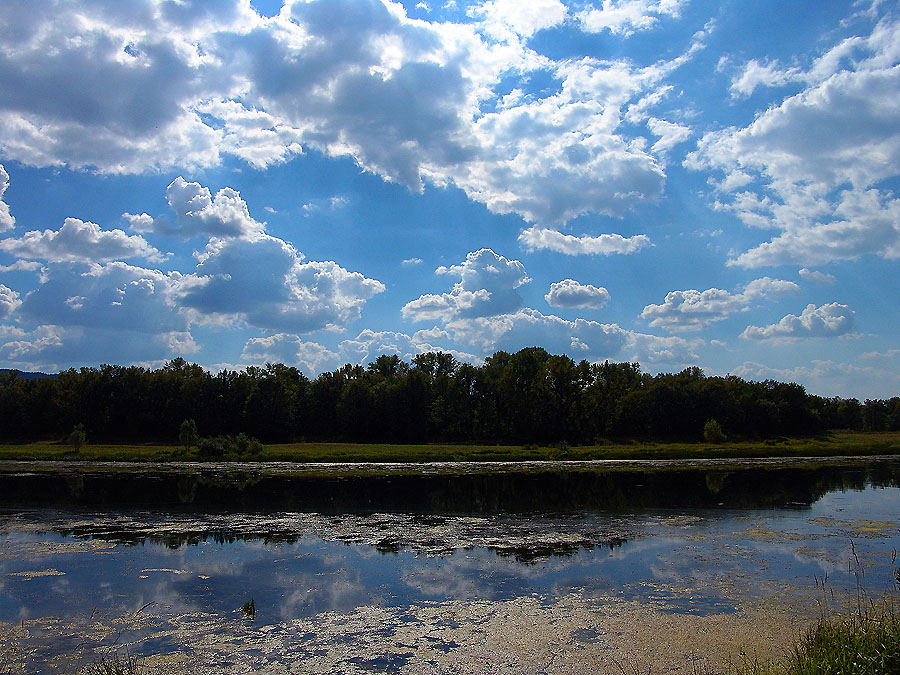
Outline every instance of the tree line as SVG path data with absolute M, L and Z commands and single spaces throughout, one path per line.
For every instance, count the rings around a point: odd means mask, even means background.
M 192 420 L 202 436 L 246 435 L 266 443 L 306 441 L 337 441 L 401 443 L 462 442 L 518 444 L 595 444 L 614 439 L 699 441 L 713 419 L 722 435 L 735 440 L 816 434 L 827 429 L 900 430 L 900 396 L 885 400 L 825 398 L 808 394 L 801 385 L 770 380 L 751 382 L 735 376 L 706 376 L 699 367 L 658 375 L 643 373 L 637 363 L 580 363 L 533 346 L 514 353 L 498 351 L 479 366 L 460 362 L 447 352 L 418 354 L 408 363 L 396 356 L 382 355 L 366 366 L 348 365 L 310 379 L 295 368 L 279 364 L 213 373 L 177 357 L 158 369 L 114 365 L 66 370 L 53 377 L 23 378 L 14 371 L 0 372 L 0 440 L 12 441 L 63 438 L 79 425 L 91 442 L 178 442 L 184 420 Z

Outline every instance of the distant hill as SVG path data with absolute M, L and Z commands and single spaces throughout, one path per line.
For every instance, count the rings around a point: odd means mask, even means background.
M 38 379 L 49 378 L 54 379 L 58 376 L 55 374 L 48 374 L 40 372 L 35 372 L 19 371 L 11 369 L 0 369 L 0 374 L 4 374 L 12 372 L 16 372 L 17 376 L 23 379 Z

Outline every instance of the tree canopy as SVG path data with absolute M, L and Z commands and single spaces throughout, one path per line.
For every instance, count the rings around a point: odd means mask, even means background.
M 364 367 L 349 364 L 311 380 L 294 367 L 277 364 L 211 373 L 178 357 L 158 369 L 114 365 L 66 370 L 53 377 L 23 378 L 14 371 L 0 373 L 0 438 L 11 441 L 62 438 L 79 424 L 92 442 L 186 442 L 181 425 L 191 419 L 202 437 L 245 434 L 267 443 L 307 440 L 404 443 L 455 442 L 594 444 L 609 439 L 701 441 L 708 421 L 715 420 L 724 436 L 731 439 L 813 434 L 825 429 L 900 430 L 900 398 L 861 401 L 810 395 L 796 383 L 746 381 L 734 376 L 706 376 L 699 367 L 656 375 L 644 374 L 637 363 L 577 362 L 535 346 L 512 353 L 497 351 L 480 366 L 462 363 L 445 352 L 420 353 L 409 364 L 395 355 L 382 355 Z

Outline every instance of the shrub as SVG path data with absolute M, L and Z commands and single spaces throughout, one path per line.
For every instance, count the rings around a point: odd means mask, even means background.
M 241 432 L 237 437 L 234 438 L 234 445 L 237 452 L 241 454 L 259 455 L 262 451 L 263 447 L 260 441 Z
M 714 419 L 710 419 L 705 423 L 703 431 L 703 437 L 706 442 L 711 443 L 721 443 L 725 442 L 726 438 L 719 423 Z
M 199 441 L 198 448 L 199 455 L 203 458 L 220 458 L 225 455 L 226 449 L 222 437 L 218 437 L 214 438 L 204 438 Z
M 78 452 L 86 440 L 86 434 L 84 430 L 84 426 L 81 424 L 76 424 L 73 430 L 67 437 L 67 443 L 73 446 L 74 451 Z
M 196 423 L 193 419 L 185 419 L 181 424 L 179 432 L 179 441 L 184 446 L 185 452 L 189 451 L 192 445 L 195 445 L 198 441 L 198 431 Z
M 225 435 L 211 438 L 204 438 L 199 441 L 198 452 L 202 458 L 220 458 L 226 455 L 258 455 L 263 451 L 263 446 L 260 441 L 241 432 L 236 436 Z

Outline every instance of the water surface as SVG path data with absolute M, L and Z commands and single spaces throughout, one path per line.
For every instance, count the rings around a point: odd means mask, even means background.
M 196 672 L 219 672 L 232 668 L 303 668 L 303 672 L 349 672 L 375 669 L 408 672 L 478 671 L 492 655 L 472 656 L 474 645 L 485 642 L 484 631 L 509 632 L 508 665 L 565 672 L 537 648 L 526 652 L 516 632 L 528 626 L 546 639 L 562 630 L 557 648 L 575 659 L 588 657 L 592 649 L 622 649 L 612 628 L 625 610 L 650 613 L 636 621 L 675 621 L 687 626 L 750 621 L 754 608 L 778 605 L 789 615 L 813 617 L 825 603 L 852 603 L 858 584 L 874 597 L 895 591 L 893 552 L 900 547 L 900 491 L 891 475 L 860 467 L 845 469 L 836 485 L 833 473 L 811 474 L 811 483 L 772 480 L 759 495 L 766 507 L 735 508 L 726 504 L 747 491 L 727 487 L 735 474 L 718 469 L 703 479 L 708 493 L 722 495 L 722 506 L 673 507 L 626 505 L 617 497 L 616 508 L 439 513 L 433 511 L 322 513 L 307 511 L 259 511 L 17 507 L 0 511 L 0 626 L 4 626 L 7 654 L 26 672 L 67 672 L 115 649 L 159 659 L 184 657 Z M 256 614 L 240 611 L 252 598 Z

